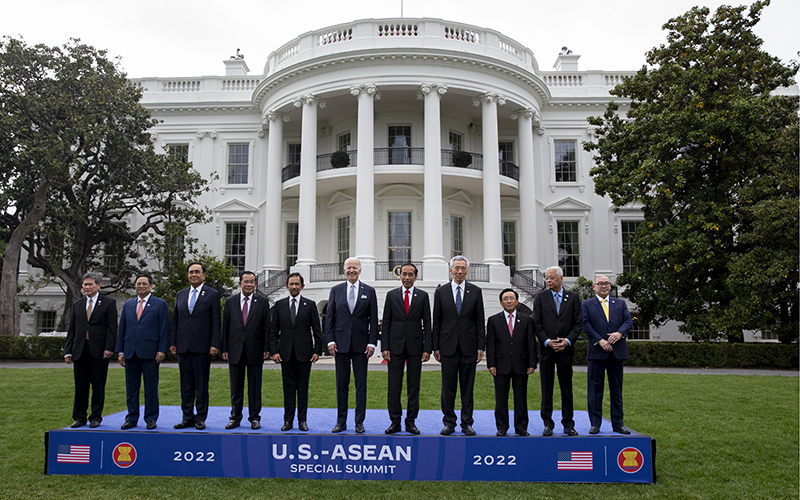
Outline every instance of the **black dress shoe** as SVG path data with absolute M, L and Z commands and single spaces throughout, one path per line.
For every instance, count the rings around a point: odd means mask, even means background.
M 236 420 L 231 420 L 226 424 L 225 429 L 226 429 L 230 430 L 240 426 L 240 421 Z
M 291 422 L 286 421 L 281 428 L 281 432 L 285 432 L 292 429 L 293 427 L 293 423 Z
M 361 433 L 365 433 L 365 429 L 363 425 L 363 423 L 357 423 L 356 425 L 355 432 L 361 434 Z
M 394 434 L 401 431 L 401 427 L 399 423 L 394 423 L 394 422 L 385 430 L 385 434 Z
M 406 431 L 410 433 L 415 435 L 419 435 L 420 434 L 420 430 L 418 429 L 414 423 L 407 423 L 406 426 Z
M 631 434 L 631 430 L 626 427 L 622 425 L 614 427 L 613 426 L 613 431 L 617 433 L 624 434 Z
M 545 436 L 552 436 L 553 432 L 553 428 L 548 426 L 545 426 L 542 435 Z
M 345 423 L 339 424 L 337 423 L 335 427 L 333 428 L 331 432 L 334 433 L 339 433 L 347 429 L 347 427 Z
M 99 427 L 101 422 L 98 420 L 91 420 L 89 426 L 91 428 L 95 428 Z
M 80 421 L 76 420 L 69 426 L 72 428 L 78 428 L 83 426 L 87 424 L 86 423 L 85 421 Z
M 253 420 L 255 421 L 251 421 L 251 429 L 253 430 L 257 430 L 261 428 L 261 425 L 259 420 Z
M 577 436 L 579 435 L 575 429 L 571 427 L 565 427 L 563 432 L 569 436 Z
M 192 420 L 183 420 L 177 424 L 176 424 L 172 427 L 175 429 L 183 429 L 194 425 L 196 423 Z
M 473 428 L 469 425 L 462 425 L 462 432 L 467 436 L 472 436 L 476 435 L 476 433 Z
M 157 425 L 156 421 L 147 421 L 146 423 L 146 427 L 149 431 L 150 430 L 156 429 Z
M 589 433 L 590 434 L 598 434 L 599 432 L 599 426 L 591 426 Z
M 502 430 L 498 430 L 496 434 L 497 436 L 501 437 L 506 436 L 507 432 L 507 431 Z
M 445 436 L 453 434 L 455 429 L 453 428 L 455 427 L 447 425 L 441 430 L 440 434 Z
M 124 430 L 125 430 L 133 428 L 137 426 L 137 423 L 133 421 L 127 421 L 127 420 L 122 424 L 121 429 Z
M 198 430 L 204 430 L 206 427 L 206 425 L 204 421 L 196 421 L 195 424 L 195 428 Z
M 300 423 L 299 421 L 298 427 L 300 431 L 307 432 L 309 429 L 307 423 L 308 422 L 302 421 Z
M 530 436 L 529 432 L 524 430 L 523 431 L 517 432 L 516 431 L 517 436 L 523 437 L 527 437 Z

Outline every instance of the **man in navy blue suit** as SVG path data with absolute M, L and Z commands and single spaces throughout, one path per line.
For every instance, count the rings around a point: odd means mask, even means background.
M 377 343 L 378 323 L 377 296 L 373 287 L 360 282 L 361 264 L 357 258 L 348 258 L 344 264 L 344 271 L 347 281 L 332 287 L 329 297 L 326 319 L 326 338 L 328 351 L 335 359 L 337 398 L 337 423 L 331 432 L 336 433 L 346 430 L 351 364 L 355 382 L 356 392 L 355 429 L 357 433 L 365 432 L 363 424 L 366 411 L 367 381 L 367 371 L 369 358 L 373 355 Z
M 153 284 L 152 278 L 147 274 L 138 274 L 135 283 L 136 297 L 125 302 L 120 319 L 116 348 L 119 364 L 125 368 L 126 380 L 126 399 L 128 412 L 121 428 L 124 430 L 136 427 L 139 417 L 139 396 L 142 378 L 144 379 L 145 408 L 144 419 L 148 430 L 156 429 L 159 412 L 159 398 L 158 394 L 159 364 L 164 360 L 168 347 L 170 318 L 168 305 L 166 301 L 151 295 Z
M 588 336 L 587 351 L 587 386 L 588 408 L 591 426 L 589 434 L 598 434 L 602 420 L 602 406 L 604 387 L 604 373 L 608 374 L 612 431 L 623 434 L 630 434 L 630 430 L 623 425 L 622 387 L 623 375 L 623 361 L 628 358 L 626 339 L 633 325 L 632 318 L 624 300 L 609 297 L 611 282 L 606 275 L 597 275 L 594 280 L 593 287 L 597 296 L 582 302 L 583 331 Z
M 197 430 L 205 430 L 205 422 L 208 412 L 208 388 L 212 355 L 218 353 L 221 343 L 220 296 L 217 290 L 203 284 L 207 273 L 203 264 L 194 262 L 188 266 L 187 275 L 191 286 L 177 292 L 174 310 L 171 320 L 170 352 L 178 355 L 181 391 L 182 421 L 174 425 L 174 429 L 181 429 L 194 425 Z M 196 415 L 194 411 L 196 405 Z

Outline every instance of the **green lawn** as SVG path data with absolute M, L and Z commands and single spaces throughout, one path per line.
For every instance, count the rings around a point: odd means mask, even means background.
M 44 432 L 71 424 L 72 390 L 72 371 L 68 369 L 0 369 L 0 498 L 240 498 L 371 499 L 441 498 L 600 499 L 687 499 L 742 498 L 765 499 L 798 498 L 798 378 L 770 376 L 627 374 L 625 380 L 625 424 L 656 439 L 658 485 L 612 484 L 444 483 L 421 482 L 179 478 L 103 476 L 44 476 Z M 335 407 L 334 371 L 312 371 L 311 407 Z M 125 410 L 124 371 L 110 369 L 106 400 L 106 414 Z M 180 405 L 177 368 L 164 368 L 161 372 L 160 392 L 162 405 Z M 438 409 L 440 380 L 438 371 L 422 373 L 421 408 Z M 386 373 L 370 372 L 368 408 L 386 408 Z M 211 405 L 229 406 L 227 370 L 212 368 Z M 493 409 L 492 376 L 479 370 L 475 392 L 475 409 Z M 265 406 L 281 406 L 279 370 L 264 370 Z M 575 410 L 586 410 L 585 374 L 575 373 Z M 538 373 L 529 382 L 530 408 L 538 409 L 540 391 Z

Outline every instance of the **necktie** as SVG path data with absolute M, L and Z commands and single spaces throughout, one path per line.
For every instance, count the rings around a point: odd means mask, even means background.
M 407 315 L 409 311 L 410 301 L 409 296 L 410 292 L 407 288 L 405 291 L 404 304 L 406 313 Z
M 93 302 L 91 298 L 88 298 L 88 306 L 86 312 L 87 322 L 87 324 L 90 319 L 92 312 L 93 308 L 92 307 L 92 302 Z M 89 337 L 89 333 L 87 328 L 86 336 L 87 340 Z
M 139 299 L 139 303 L 137 309 L 137 322 L 140 318 L 143 310 L 144 300 L 145 299 Z
M 296 319 L 296 298 L 292 298 L 291 302 L 290 313 L 290 318 L 293 325 Z
M 603 311 L 604 311 L 607 322 L 609 319 L 609 310 L 607 302 L 607 299 L 603 299 L 602 302 Z
M 355 295 L 355 284 L 351 284 L 350 286 L 350 290 L 348 296 L 348 304 L 350 312 L 352 313 L 354 309 L 356 300 Z
M 509 317 L 508 326 L 510 337 L 513 337 L 513 325 L 514 323 L 513 318 L 513 314 L 510 314 Z
M 462 304 L 461 285 L 457 286 L 457 292 L 455 301 L 456 305 L 457 313 L 460 314 Z
M 554 297 L 555 305 L 557 313 L 558 314 L 560 313 L 560 309 L 561 297 L 558 293 Z
M 242 310 L 242 314 L 243 324 L 246 325 L 248 313 L 248 301 L 249 297 L 244 297 L 244 304 Z
M 189 308 L 190 315 L 193 311 L 194 307 L 196 303 L 197 295 L 197 288 L 193 289 L 190 297 Z

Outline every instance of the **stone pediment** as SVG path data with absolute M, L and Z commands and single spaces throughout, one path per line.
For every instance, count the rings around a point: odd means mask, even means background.
M 211 209 L 216 213 L 224 212 L 256 212 L 257 208 L 253 206 L 243 202 L 239 200 L 233 199 L 219 205 Z
M 545 207 L 545 210 L 550 212 L 557 211 L 578 211 L 585 212 L 591 210 L 592 206 L 571 197 L 566 197 Z
M 341 204 L 350 203 L 355 203 L 356 199 L 353 197 L 343 193 L 341 191 L 337 191 L 331 198 L 327 206 L 329 209 Z
M 444 198 L 445 201 L 453 203 L 458 203 L 470 207 L 475 206 L 471 199 L 467 194 L 462 191 L 459 191 L 455 193 Z

